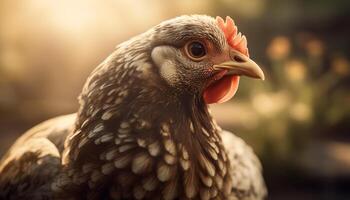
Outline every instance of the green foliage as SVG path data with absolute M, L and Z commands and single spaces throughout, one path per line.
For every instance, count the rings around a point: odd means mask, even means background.
M 234 103 L 243 104 L 243 102 L 249 102 L 245 112 L 255 112 L 254 123 L 246 121 L 247 124 L 255 124 L 253 128 L 244 128 L 237 126 L 242 130 L 234 130 L 254 145 L 263 159 L 269 162 L 294 162 L 308 145 L 318 140 L 346 136 L 345 130 L 349 130 L 350 125 L 344 122 L 350 119 L 350 95 L 347 81 L 349 80 L 350 68 L 349 60 L 342 55 L 334 55 L 326 49 L 326 44 L 313 35 L 309 35 L 300 42 L 292 42 L 300 40 L 299 35 L 294 38 L 280 36 L 273 38 L 266 50 L 268 67 L 264 67 L 267 80 L 263 82 L 243 80 L 243 97 Z

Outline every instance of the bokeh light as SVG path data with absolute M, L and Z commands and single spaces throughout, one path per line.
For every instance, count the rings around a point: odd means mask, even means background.
M 164 20 L 183 14 L 207 14 L 213 16 L 219 15 L 223 17 L 230 15 L 247 38 L 251 57 L 262 67 L 268 79 L 263 82 L 242 78 L 238 93 L 232 101 L 224 104 L 211 106 L 212 112 L 220 125 L 243 138 L 257 153 L 262 161 L 271 199 L 349 199 L 350 170 L 349 166 L 350 138 L 349 134 L 350 126 L 350 38 L 350 18 L 348 1 L 342 0 L 332 1 L 242 0 L 184 0 L 172 1 L 150 0 L 109 0 L 105 1 L 89 0 L 60 1 L 46 0 L 1 0 L 0 5 L 0 156 L 4 153 L 18 136 L 34 125 L 53 116 L 76 112 L 78 108 L 77 96 L 90 72 L 112 52 L 117 44 L 145 31 L 149 28 Z

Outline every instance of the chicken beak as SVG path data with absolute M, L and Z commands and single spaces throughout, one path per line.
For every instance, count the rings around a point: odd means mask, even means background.
M 216 70 L 224 70 L 222 69 L 228 70 L 227 75 L 244 75 L 250 77 L 264 80 L 265 78 L 264 74 L 261 68 L 252 60 L 247 56 L 235 50 L 231 50 L 230 53 L 231 61 L 224 62 L 217 65 L 212 66 Z

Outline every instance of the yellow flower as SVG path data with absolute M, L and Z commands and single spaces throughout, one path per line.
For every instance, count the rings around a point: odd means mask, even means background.
M 267 49 L 267 54 L 269 58 L 273 60 L 277 60 L 282 59 L 288 56 L 290 52 L 290 42 L 288 38 L 284 36 L 278 36 L 272 40 Z
M 344 57 L 337 57 L 333 59 L 331 65 L 332 69 L 335 73 L 340 75 L 344 75 L 344 76 L 349 74 L 350 70 L 350 65 L 349 60 Z
M 322 55 L 324 51 L 324 46 L 322 42 L 320 40 L 316 39 L 313 39 L 311 40 L 307 42 L 306 41 L 305 47 L 307 52 L 312 56 L 322 56 Z
M 287 76 L 288 79 L 292 81 L 300 81 L 305 79 L 306 73 L 306 68 L 303 62 L 299 60 L 296 59 L 288 61 L 285 65 L 285 72 Z

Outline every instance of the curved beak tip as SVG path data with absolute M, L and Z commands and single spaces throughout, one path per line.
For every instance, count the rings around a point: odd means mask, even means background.
M 251 59 L 247 56 L 237 51 L 233 50 L 229 53 L 231 53 L 231 58 L 233 58 L 232 60 L 224 62 L 218 65 L 215 65 L 214 68 L 219 69 L 224 69 L 228 70 L 228 73 L 234 75 L 244 75 L 249 77 L 258 79 L 265 80 L 265 76 L 264 73 L 260 67 Z M 240 59 L 234 59 L 238 57 Z
M 257 74 L 257 78 L 263 80 L 264 81 L 265 80 L 265 76 L 262 70 L 260 68 L 260 72 Z
M 265 76 L 263 71 L 262 70 L 254 61 L 250 60 L 250 62 L 241 63 L 233 62 L 226 62 L 219 65 L 215 65 L 214 68 L 217 69 L 224 69 L 228 70 L 228 73 L 233 75 L 237 75 L 241 76 L 241 75 L 257 79 L 265 80 Z

